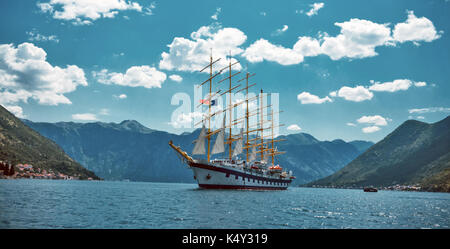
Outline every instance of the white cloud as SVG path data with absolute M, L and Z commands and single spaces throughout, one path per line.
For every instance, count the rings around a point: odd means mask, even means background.
M 255 42 L 248 47 L 242 55 L 250 62 L 254 63 L 257 62 L 261 62 L 264 60 L 275 62 L 282 65 L 291 65 L 298 64 L 303 62 L 305 56 L 316 56 L 321 53 L 319 41 L 313 38 L 309 37 L 299 37 L 297 42 L 294 45 L 292 49 L 283 47 L 283 46 L 271 44 L 270 42 L 264 39 L 260 39 Z
M 365 133 L 372 133 L 380 130 L 381 129 L 377 126 L 368 126 L 370 127 L 366 127 L 362 128 L 362 131 Z
M 386 119 L 379 115 L 376 115 L 372 116 L 363 116 L 357 120 L 358 123 L 362 123 L 371 124 L 378 126 L 386 126 L 387 124 L 387 123 Z
M 408 112 L 411 113 L 420 113 L 418 114 L 426 113 L 443 112 L 450 112 L 450 108 L 440 107 L 430 107 L 428 108 L 409 109 Z
M 341 88 L 337 91 L 337 95 L 337 96 L 349 101 L 359 102 L 372 99 L 373 95 L 373 93 L 371 92 L 366 88 L 362 86 L 357 86 L 353 88 L 345 86 Z M 332 95 L 330 96 L 336 95 L 336 92 L 333 92 L 329 94 Z
M 202 118 L 204 114 L 200 112 L 193 112 L 189 113 L 182 113 L 176 117 L 174 121 L 168 123 L 171 125 L 175 128 L 179 128 L 187 124 L 192 124 L 195 118 Z
M 289 65 L 298 64 L 303 61 L 303 56 L 298 52 L 294 50 L 289 48 L 285 48 L 281 46 L 271 44 L 270 42 L 264 39 L 259 39 L 248 47 L 242 55 L 251 63 L 260 62 L 264 60 L 275 62 L 282 65 Z
M 212 19 L 217 21 L 218 19 L 218 15 L 220 14 L 221 10 L 221 8 L 216 8 L 216 12 L 211 16 L 211 20 Z
M 416 82 L 413 84 L 417 87 L 423 87 L 427 85 L 426 82 Z
M 350 122 L 345 125 L 349 126 L 356 126 L 356 124 Z
M 163 52 L 161 55 L 162 59 L 159 63 L 159 69 L 169 70 L 186 71 L 191 72 L 199 70 L 210 63 L 211 47 L 214 59 L 223 58 L 214 65 L 216 70 L 220 69 L 228 65 L 228 61 L 225 58 L 231 54 L 231 56 L 238 55 L 244 51 L 239 47 L 246 41 L 247 37 L 243 32 L 235 28 L 223 28 L 212 26 L 204 26 L 195 32 L 191 33 L 191 39 L 187 39 L 182 37 L 175 37 L 169 46 L 169 52 Z M 239 63 L 233 67 L 236 70 L 241 70 L 241 66 Z
M 428 19 L 424 17 L 418 18 L 415 16 L 413 11 L 408 11 L 408 17 L 406 22 L 396 24 L 393 30 L 393 38 L 397 41 L 402 43 L 409 41 L 417 42 L 421 41 L 430 42 L 439 38 L 440 38 L 443 31 L 437 32 L 432 22 Z
M 14 105 L 4 105 L 4 109 L 5 108 L 10 112 L 16 116 L 18 118 L 23 118 L 27 117 L 23 114 L 23 110 L 22 107 Z
M 369 90 L 376 91 L 380 91 L 395 92 L 401 90 L 406 90 L 414 83 L 410 80 L 406 79 L 398 79 L 391 82 L 379 83 L 375 83 L 369 87 Z
M 417 119 L 421 119 L 422 120 L 426 118 L 423 116 L 417 116 Z
M 310 16 L 317 15 L 319 10 L 324 7 L 324 3 L 315 3 L 310 5 L 311 9 L 307 12 L 306 13 L 307 16 Z
M 180 82 L 184 79 L 180 76 L 175 74 L 171 75 L 169 77 L 172 81 L 179 82 Z
M 37 30 L 35 29 L 31 30 L 33 31 L 28 31 L 25 33 L 29 36 L 28 39 L 30 41 L 36 41 L 43 42 L 50 41 L 54 42 L 59 43 L 59 40 L 56 35 L 44 36 L 46 35 L 39 34 Z
M 297 124 L 293 124 L 289 126 L 288 125 L 287 130 L 294 131 L 300 131 L 301 129 Z
M 156 68 L 144 65 L 145 66 L 135 66 L 131 67 L 127 70 L 125 74 L 113 72 L 110 72 L 106 69 L 97 72 L 95 71 L 92 72 L 93 77 L 96 78 L 99 83 L 106 84 L 114 84 L 124 86 L 136 87 L 155 88 L 161 88 L 162 83 L 166 80 L 166 74 L 157 70 Z
M 63 94 L 75 91 L 78 86 L 87 86 L 87 82 L 85 76 L 84 71 L 75 65 L 67 65 L 65 69 L 58 66 L 53 66 L 46 61 L 47 54 L 43 49 L 38 47 L 31 43 L 22 43 L 16 47 L 12 44 L 0 44 L 0 97 L 0 103 L 5 104 L 9 104 L 16 103 L 20 101 L 26 102 L 30 98 L 37 100 L 39 104 L 48 105 L 71 104 L 71 101 Z
M 95 114 L 89 113 L 83 113 L 79 114 L 74 114 L 72 115 L 72 119 L 76 120 L 89 121 L 94 121 L 98 120 Z
M 277 29 L 274 33 L 273 31 L 272 36 L 277 36 L 282 34 L 288 30 L 288 25 L 283 25 L 283 27 L 279 29 Z
M 317 56 L 323 54 L 328 56 L 333 60 L 339 60 L 343 58 L 356 59 L 371 57 L 378 55 L 375 49 L 380 46 L 396 46 L 400 39 L 402 42 L 411 41 L 418 45 L 417 41 L 431 41 L 441 36 L 435 32 L 431 32 L 431 26 L 433 31 L 434 29 L 432 22 L 425 18 L 420 18 L 421 21 L 413 20 L 411 14 L 408 17 L 409 22 L 415 24 L 403 23 L 396 24 L 397 32 L 403 29 L 404 36 L 408 35 L 412 37 L 402 39 L 391 36 L 391 29 L 388 24 L 379 24 L 368 20 L 353 18 L 348 21 L 335 23 L 340 29 L 340 33 L 335 36 L 331 36 L 324 32 L 318 32 L 318 39 L 311 37 L 299 37 L 299 39 L 292 49 L 273 44 L 265 39 L 259 39 L 248 47 L 242 55 L 251 63 L 260 62 L 264 60 L 276 62 L 282 65 L 290 65 L 302 63 L 305 56 Z M 422 25 L 416 24 L 421 22 Z M 417 31 L 416 33 L 409 33 Z
M 139 3 L 131 1 L 119 0 L 103 0 L 99 1 L 85 0 L 50 0 L 49 2 L 43 3 L 38 2 L 37 5 L 42 12 L 51 14 L 54 19 L 69 21 L 76 25 L 87 25 L 100 18 L 113 18 L 117 15 L 119 11 L 131 10 L 139 12 L 142 12 L 143 8 Z M 146 8 L 146 13 L 154 8 L 154 3 L 150 7 Z
M 113 95 L 114 98 L 119 99 L 126 99 L 127 97 L 127 95 L 125 94 L 122 94 L 118 95 Z
M 318 96 L 310 94 L 311 93 L 305 92 L 303 92 L 298 95 L 297 94 L 297 98 L 300 102 L 301 100 L 301 104 L 321 104 L 325 102 L 332 102 L 332 100 L 327 96 L 323 98 L 319 98 Z
M 379 46 L 392 44 L 390 33 L 390 29 L 387 24 L 379 24 L 366 20 L 364 20 L 355 18 L 348 21 L 340 23 L 335 23 L 335 25 L 341 28 L 340 34 L 335 37 L 331 37 L 325 34 L 323 38 L 323 42 L 321 45 L 322 53 L 328 55 L 333 60 L 338 60 L 345 57 L 350 58 L 362 58 L 376 56 L 375 47 Z

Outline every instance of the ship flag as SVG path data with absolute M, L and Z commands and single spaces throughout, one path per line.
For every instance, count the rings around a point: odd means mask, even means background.
M 223 124 L 221 129 L 218 134 L 214 145 L 211 154 L 215 154 L 222 153 L 225 151 L 225 139 L 224 141 L 225 135 L 225 125 L 226 115 L 224 114 L 223 120 Z
M 238 155 L 242 153 L 243 149 L 243 128 L 241 128 L 241 131 L 236 143 L 235 148 L 233 152 L 233 157 Z
M 202 155 L 206 153 L 205 148 L 205 144 L 206 130 L 205 125 L 203 125 L 199 136 L 197 140 L 195 140 L 195 145 L 193 150 L 193 154 L 196 155 Z

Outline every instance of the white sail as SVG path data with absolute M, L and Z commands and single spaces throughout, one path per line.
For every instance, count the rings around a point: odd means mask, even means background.
M 252 147 L 252 150 L 249 158 L 249 162 L 252 162 L 256 160 L 257 153 L 256 148 L 256 147 Z
M 202 155 L 206 153 L 205 146 L 206 129 L 204 125 L 203 126 L 199 136 L 197 140 L 195 140 L 195 144 L 192 155 L 193 154 L 196 155 Z
M 224 114 L 223 123 L 223 125 L 217 136 L 215 143 L 213 147 L 211 154 L 215 154 L 222 153 L 225 151 L 225 139 L 224 141 L 225 135 L 225 122 L 226 118 Z
M 243 149 L 243 128 L 241 128 L 241 131 L 236 143 L 235 147 L 233 151 L 233 157 L 238 155 L 242 153 Z

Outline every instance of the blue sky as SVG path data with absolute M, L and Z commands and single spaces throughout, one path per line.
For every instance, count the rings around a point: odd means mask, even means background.
M 280 122 L 286 125 L 279 130 L 282 134 L 306 132 L 321 140 L 343 139 L 348 141 L 357 139 L 379 141 L 407 119 L 435 122 L 449 116 L 450 106 L 449 62 L 450 58 L 449 25 L 450 2 L 445 0 L 413 1 L 286 1 L 281 3 L 270 1 L 149 1 L 138 0 L 72 1 L 62 0 L 22 1 L 0 1 L 0 103 L 18 116 L 40 122 L 74 121 L 79 122 L 120 122 L 127 119 L 134 119 L 151 128 L 180 134 L 193 128 L 175 128 L 171 119 L 178 105 L 171 105 L 171 100 L 175 93 L 185 93 L 193 97 L 195 84 L 201 83 L 208 75 L 194 71 L 208 58 L 210 45 L 217 56 L 224 56 L 231 51 L 242 67 L 254 72 L 255 92 L 262 88 L 267 92 L 279 93 Z M 187 122 L 191 116 L 187 114 L 178 121 Z

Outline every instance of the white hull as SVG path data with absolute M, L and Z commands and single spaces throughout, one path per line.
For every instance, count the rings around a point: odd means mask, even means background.
M 194 178 L 198 183 L 200 188 L 223 189 L 249 189 L 272 190 L 286 190 L 291 182 L 291 179 L 283 179 L 278 177 L 263 176 L 263 175 L 246 171 L 240 168 L 233 168 L 201 163 L 189 163 L 194 173 Z

